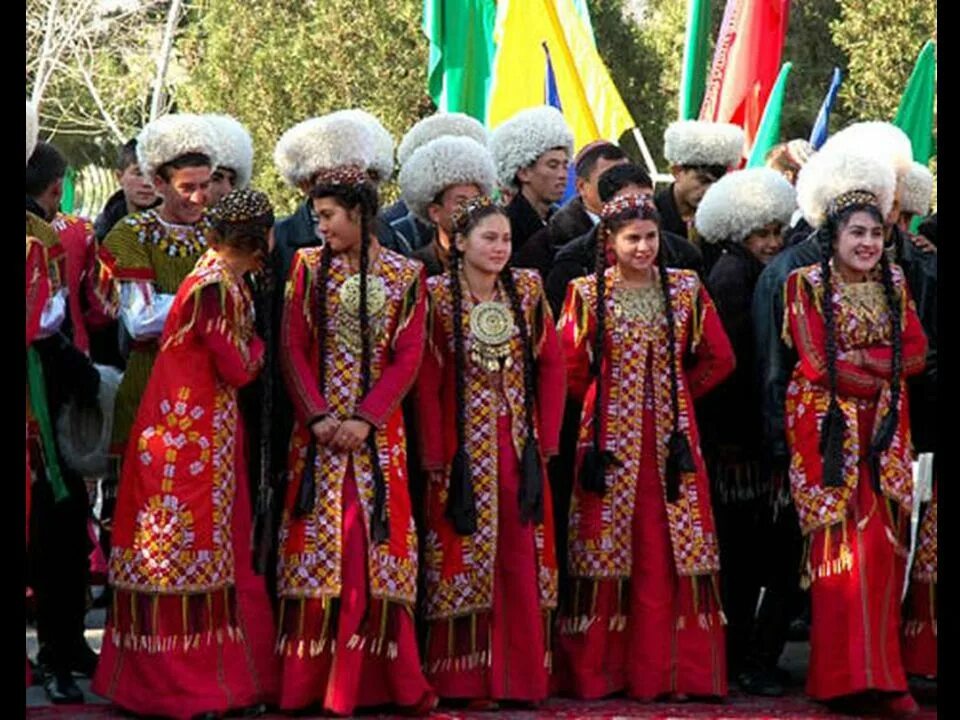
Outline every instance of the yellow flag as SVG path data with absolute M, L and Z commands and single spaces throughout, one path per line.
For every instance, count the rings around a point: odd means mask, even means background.
M 520 110 L 545 104 L 546 59 L 542 44 L 546 43 L 549 50 L 564 116 L 574 135 L 576 150 L 597 139 L 616 140 L 635 125 L 591 39 L 590 34 L 574 6 L 573 0 L 500 0 L 495 35 L 497 45 L 490 99 L 488 105 L 487 126 L 493 129 Z

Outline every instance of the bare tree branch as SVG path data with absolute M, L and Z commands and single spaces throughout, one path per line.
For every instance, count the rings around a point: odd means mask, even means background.
M 165 79 L 173 46 L 173 41 L 182 0 L 173 0 L 168 14 L 166 26 L 157 64 L 157 71 L 150 113 L 150 121 L 158 117 L 162 100 Z

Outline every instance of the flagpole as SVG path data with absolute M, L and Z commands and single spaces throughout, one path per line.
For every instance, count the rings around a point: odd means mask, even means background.
M 640 150 L 652 181 L 655 182 L 668 182 L 673 180 L 673 176 L 669 174 L 660 174 L 657 170 L 651 154 L 647 145 L 642 135 L 637 127 L 633 127 L 632 132 L 633 136 Z

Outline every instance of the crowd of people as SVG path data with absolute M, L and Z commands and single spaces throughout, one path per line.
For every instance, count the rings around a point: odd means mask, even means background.
M 435 114 L 418 121 L 398 144 L 378 119 L 356 108 L 307 119 L 281 135 L 272 158 L 279 173 L 303 198 L 294 214 L 278 220 L 266 195 L 249 187 L 255 154 L 248 130 L 228 115 L 170 114 L 151 122 L 118 153 L 118 190 L 94 222 L 59 211 L 67 162 L 52 144 L 37 141 L 37 112 L 28 101 L 26 150 L 27 548 L 40 651 L 34 668 L 53 702 L 83 702 L 73 673 L 93 677 L 93 691 L 135 714 L 190 718 L 268 706 L 291 712 L 313 706 L 338 715 L 385 704 L 422 716 L 444 702 L 475 710 L 534 705 L 555 694 L 590 699 L 620 694 L 642 701 L 724 698 L 731 680 L 747 693 L 776 697 L 790 680 L 777 665 L 795 619 L 808 617 L 811 652 L 805 692 L 839 710 L 903 716 L 917 710 L 906 677 L 936 675 L 936 488 L 926 498 L 916 458 L 936 450 L 936 213 L 929 216 L 933 179 L 900 129 L 883 122 L 858 122 L 834 134 L 818 151 L 799 139 L 774 148 L 764 168 L 740 169 L 745 137 L 736 125 L 680 120 L 666 129 L 664 150 L 674 181 L 661 188 L 611 140 L 578 149 L 560 111 L 547 107 L 523 110 L 491 132 L 465 114 Z M 99 657 L 84 641 L 91 549 L 107 558 L 106 625 Z M 77 417 L 98 417 L 101 438 L 84 450 Z M 381 191 L 399 165 L 400 200 L 382 209 Z M 88 482 L 101 477 L 97 532 L 92 534 Z M 576 194 L 564 198 L 572 170 Z

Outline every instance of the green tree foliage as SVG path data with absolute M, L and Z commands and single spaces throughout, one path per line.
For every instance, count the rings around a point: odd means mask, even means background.
M 282 133 L 297 122 L 338 109 L 357 107 L 375 114 L 397 138 L 428 110 L 426 87 L 427 42 L 420 29 L 422 3 L 418 0 L 259 0 L 256 4 L 231 0 L 205 0 L 197 5 L 198 20 L 182 49 L 187 56 L 192 78 L 177 94 L 182 108 L 200 112 L 225 112 L 235 116 L 251 130 L 256 150 L 253 184 L 269 194 L 280 210 L 292 210 L 299 198 L 298 192 L 285 185 L 271 162 L 275 145 Z

